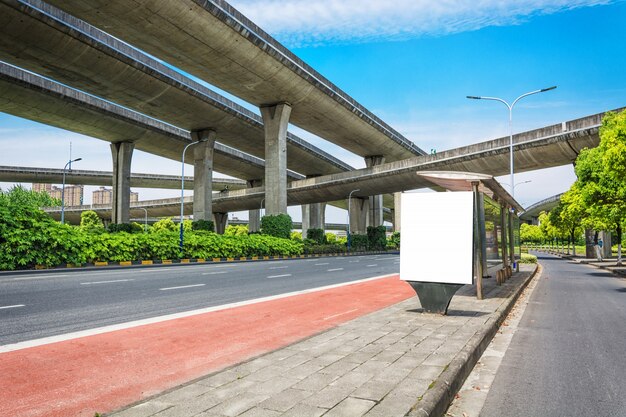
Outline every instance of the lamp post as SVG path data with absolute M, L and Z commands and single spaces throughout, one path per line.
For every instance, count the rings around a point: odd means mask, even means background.
M 148 212 L 146 208 L 139 207 L 145 212 L 144 223 L 144 233 L 148 232 L 147 231 L 147 226 Z
M 351 234 L 350 223 L 351 203 L 351 197 L 354 192 L 357 192 L 361 190 L 359 189 L 355 189 L 357 190 L 353 190 L 349 193 L 348 202 L 348 216 L 347 245 L 348 252 L 350 251 L 351 247 Z
M 185 155 L 186 151 L 189 147 L 208 140 L 208 137 L 205 137 L 195 142 L 190 143 L 185 146 L 182 153 L 181 174 L 181 192 L 180 215 L 180 233 L 179 246 L 181 253 L 182 257 L 184 237 L 183 229 L 184 201 L 184 182 L 185 178 L 184 173 Z
M 513 144 L 512 117 L 513 108 L 518 101 L 525 97 L 536 94 L 552 90 L 558 88 L 555 86 L 550 87 L 525 93 L 518 97 L 510 104 L 506 101 L 500 98 L 494 97 L 472 96 L 467 96 L 468 99 L 483 100 L 489 100 L 498 101 L 506 105 L 509 110 L 509 132 L 510 140 L 509 144 L 510 150 L 510 161 L 511 195 L 514 200 L 515 196 L 514 171 Z
M 62 202 L 61 207 L 61 224 L 64 224 L 64 209 L 65 205 L 64 202 L 64 198 L 65 180 L 67 167 L 69 166 L 71 167 L 71 162 L 76 162 L 82 160 L 82 158 L 77 158 L 73 160 L 69 160 L 65 165 L 63 169 L 62 188 L 62 194 L 61 198 Z

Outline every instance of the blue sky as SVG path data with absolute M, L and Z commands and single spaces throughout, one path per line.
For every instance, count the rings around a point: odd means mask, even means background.
M 626 105 L 626 2 L 583 0 L 475 1 L 461 0 L 437 1 L 397 0 L 390 2 L 375 0 L 233 0 L 232 4 L 337 85 L 423 149 L 443 150 L 508 135 L 507 108 L 496 102 L 466 100 L 467 94 L 496 96 L 510 101 L 525 92 L 558 84 L 557 90 L 526 98 L 517 105 L 514 114 L 514 131 L 528 130 Z M 111 170 L 108 143 L 0 114 L 0 165 L 62 167 L 69 157 L 69 141 L 73 142 L 73 155 L 84 159 L 74 168 Z M 516 197 L 524 206 L 568 189 L 574 179 L 573 168 L 567 167 L 516 175 L 516 182 L 533 180 L 516 188 Z M 135 152 L 133 171 L 179 174 L 180 164 Z M 294 127 L 294 132 L 357 167 L 365 166 L 360 158 Z M 141 199 L 176 196 L 177 191 L 139 190 Z M 329 209 L 327 221 L 345 221 L 345 214 Z M 293 217 L 299 219 L 299 210 L 290 210 Z

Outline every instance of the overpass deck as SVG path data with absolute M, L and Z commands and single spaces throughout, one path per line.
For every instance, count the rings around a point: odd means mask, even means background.
M 219 142 L 263 159 L 265 150 L 263 123 L 261 117 L 218 94 L 202 84 L 176 71 L 146 54 L 49 5 L 38 0 L 5 0 L 0 3 L 0 59 L 45 76 L 64 84 L 104 98 L 188 131 L 207 129 L 216 130 Z M 288 153 L 292 156 L 287 160 L 288 167 L 305 175 L 318 175 L 349 171 L 352 167 L 289 132 L 287 140 Z

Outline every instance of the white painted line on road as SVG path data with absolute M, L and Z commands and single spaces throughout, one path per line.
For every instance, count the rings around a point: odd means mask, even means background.
M 291 274 L 280 274 L 282 275 L 277 275 L 267 276 L 266 278 L 270 279 L 274 278 L 289 277 L 293 275 Z
M 70 275 L 68 274 L 52 274 L 50 275 L 29 276 L 28 277 L 14 278 L 10 280 L 13 281 L 32 280 L 41 279 L 55 278 L 62 277 L 66 277 Z
M 358 310 L 359 309 L 353 309 L 348 311 L 340 313 L 323 318 L 323 320 L 328 320 L 337 317 L 347 314 L 351 313 Z
M 202 273 L 202 275 L 211 275 L 222 274 L 226 274 L 230 272 L 226 271 L 216 271 L 214 272 L 210 272 Z
M 160 288 L 159 290 L 161 291 L 165 291 L 179 289 L 189 288 L 196 287 L 204 286 L 207 284 L 192 284 L 194 285 L 190 285 L 173 287 Z
M 276 267 L 271 267 L 268 269 L 272 270 L 279 269 L 285 269 L 289 267 L 287 266 L 280 266 Z
M 14 308 L 25 307 L 25 305 L 21 304 L 17 305 L 3 306 L 0 306 L 0 309 L 7 309 Z
M 343 268 L 335 268 L 331 269 L 328 269 L 327 272 L 341 271 L 345 269 Z
M 379 265 L 376 264 L 372 264 L 370 265 L 366 265 L 366 267 L 375 267 Z
M 318 263 L 313 265 L 317 266 L 330 265 L 328 264 L 330 263 Z
M 248 300 L 184 312 L 166 315 L 96 328 L 21 342 L 10 344 L 0 346 L 0 353 L 9 352 L 44 345 L 66 341 L 101 334 L 157 323 L 214 312 L 270 301 L 337 288 L 393 277 L 399 275 L 396 273 L 392 273 L 379 276 L 308 289 Z
M 112 283 L 123 282 L 134 281 L 134 279 L 123 279 L 119 280 L 111 280 L 105 281 L 85 282 L 81 282 L 80 285 L 88 285 L 103 284 Z
M 235 267 L 240 265 L 242 264 L 226 264 L 222 265 L 218 265 L 212 266 L 215 268 L 222 268 Z

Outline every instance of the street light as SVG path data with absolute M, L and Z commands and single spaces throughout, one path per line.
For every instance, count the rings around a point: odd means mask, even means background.
M 147 231 L 147 226 L 148 212 L 146 208 L 138 207 L 141 209 L 145 212 L 144 225 L 144 233 L 148 232 Z
M 181 253 L 182 257 L 184 239 L 183 228 L 184 203 L 184 182 L 185 178 L 184 173 L 184 167 L 185 155 L 186 151 L 189 147 L 208 140 L 208 137 L 201 137 L 198 141 L 187 144 L 184 148 L 182 153 L 181 176 L 181 192 L 180 215 L 180 233 L 179 246 Z
M 70 168 L 72 162 L 76 162 L 82 160 L 82 158 L 77 158 L 73 160 L 69 160 L 65 165 L 63 169 L 62 190 L 62 194 L 61 198 L 62 202 L 61 207 L 61 224 L 64 224 L 64 193 L 65 185 L 66 171 L 69 164 Z
M 349 253 L 351 246 L 351 234 L 350 223 L 351 203 L 351 197 L 354 192 L 357 192 L 361 190 L 359 189 L 355 189 L 357 190 L 353 190 L 349 193 L 348 204 L 348 224 L 347 243 L 347 247 Z
M 551 87 L 533 91 L 523 94 L 514 100 L 512 104 L 510 104 L 504 100 L 496 97 L 471 96 L 467 96 L 468 99 L 483 100 L 489 100 L 498 101 L 506 105 L 509 110 L 509 118 L 510 148 L 510 167 L 511 189 L 511 196 L 515 199 L 514 189 L 515 191 L 514 176 L 513 142 L 512 119 L 512 114 L 513 108 L 517 102 L 523 98 L 531 95 L 548 91 L 558 88 L 555 86 Z

